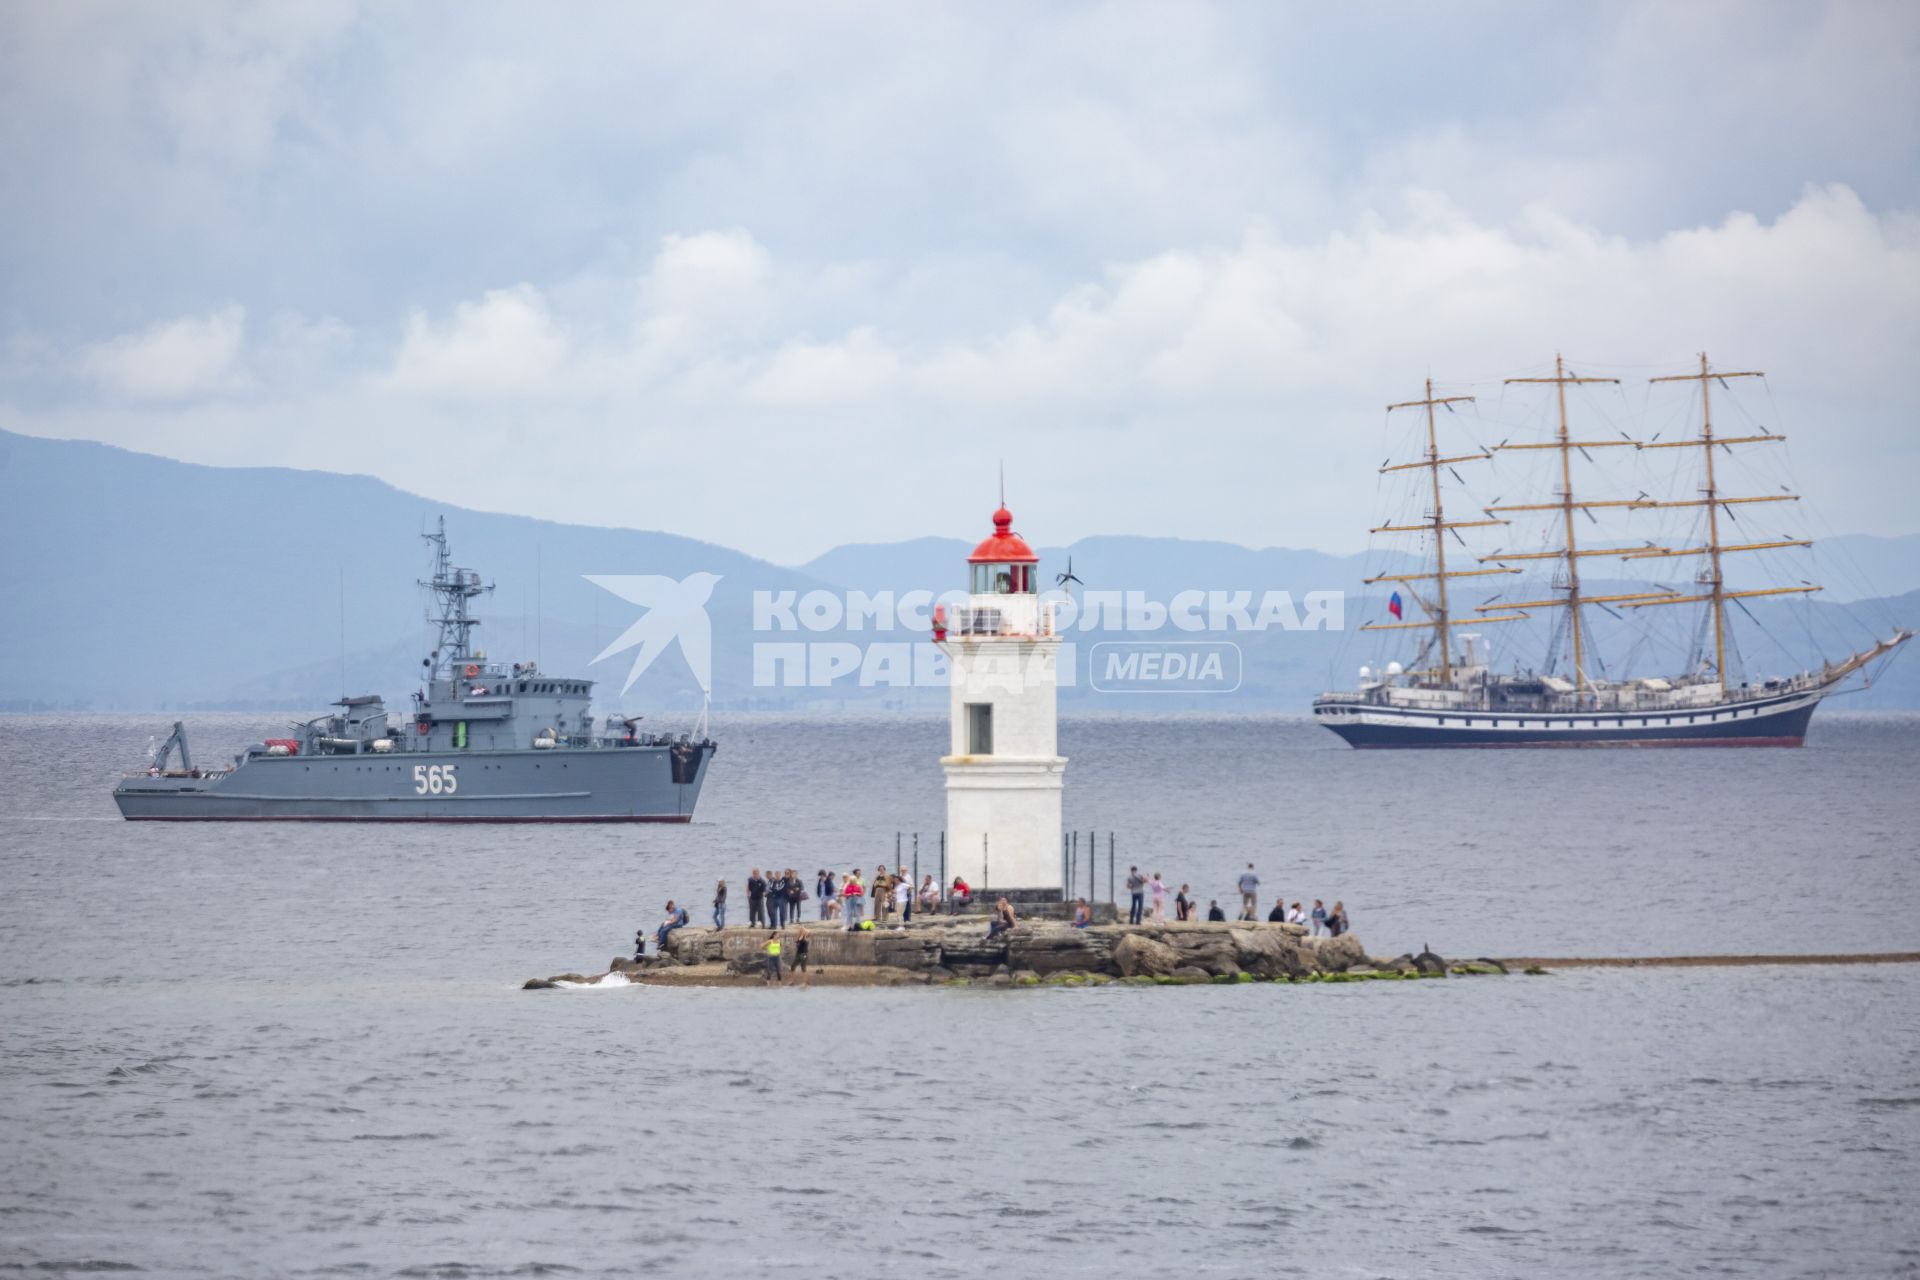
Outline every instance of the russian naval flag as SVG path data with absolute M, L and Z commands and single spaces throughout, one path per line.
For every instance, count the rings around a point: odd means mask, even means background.
M 1403 608 L 1400 594 L 1396 590 L 1391 596 L 1388 603 L 1389 612 L 1397 619 L 1403 618 Z

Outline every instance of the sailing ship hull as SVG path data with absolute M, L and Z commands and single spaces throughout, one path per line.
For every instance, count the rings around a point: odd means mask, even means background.
M 1316 719 L 1355 748 L 1514 748 L 1742 746 L 1800 747 L 1812 714 L 1829 690 L 1818 687 L 1777 696 L 1711 706 L 1652 710 L 1515 712 L 1507 710 L 1418 708 L 1331 698 L 1315 700 Z
M 131 775 L 116 788 L 113 797 L 125 820 L 169 821 L 510 822 L 690 822 L 714 747 L 701 743 L 684 746 L 469 752 L 418 752 L 254 758 L 226 772 Z

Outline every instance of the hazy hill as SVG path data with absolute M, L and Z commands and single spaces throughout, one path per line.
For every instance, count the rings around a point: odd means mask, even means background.
M 721 574 L 710 608 L 716 635 L 747 633 L 752 589 L 819 587 L 803 573 L 667 532 L 593 528 L 445 507 L 365 477 L 275 469 L 225 469 L 186 464 L 91 443 L 49 441 L 0 433 L 1 597 L 8 601 L 8 623 L 0 633 L 0 703 L 142 707 L 196 704 L 303 705 L 340 694 L 343 614 L 348 688 L 403 696 L 431 642 L 417 579 L 429 573 L 431 556 L 419 535 L 444 513 L 457 563 L 477 569 L 499 588 L 476 607 L 486 620 L 476 639 L 496 656 L 541 657 L 548 670 L 577 672 L 641 611 L 582 579 L 581 574 Z M 628 699 L 635 706 L 696 708 L 698 697 L 677 653 L 656 662 Z M 716 697 L 748 697 L 750 667 L 717 663 Z M 617 688 L 629 663 L 616 657 L 592 673 Z
M 583 579 L 584 574 L 721 574 L 712 598 L 715 707 L 944 706 L 944 689 L 862 688 L 850 677 L 822 689 L 756 684 L 756 643 L 909 644 L 923 632 L 755 632 L 753 593 L 959 589 L 976 530 L 887 544 L 842 546 L 800 567 L 781 566 L 669 532 L 598 528 L 445 507 L 365 477 L 274 469 L 225 469 L 186 464 L 101 445 L 0 434 L 0 600 L 0 707 L 312 707 L 347 691 L 376 691 L 402 703 L 431 639 L 418 586 L 431 558 L 419 535 L 444 513 L 458 563 L 480 570 L 499 590 L 481 601 L 479 642 L 497 657 L 539 657 L 546 669 L 600 680 L 599 708 L 651 712 L 671 723 L 692 716 L 700 698 L 680 654 L 669 650 L 622 699 L 631 652 L 591 667 L 591 659 L 642 611 Z M 1092 693 L 1083 679 L 1091 645 L 1122 633 L 1076 633 L 1083 678 L 1064 701 L 1109 710 L 1303 708 L 1317 690 L 1350 685 L 1358 664 L 1384 660 L 1381 638 L 1355 629 L 1385 616 L 1379 588 L 1362 587 L 1363 575 L 1411 567 L 1375 557 L 1131 536 L 1102 536 L 1040 551 L 1046 585 L 1071 561 L 1084 593 L 1137 591 L 1161 603 L 1183 590 L 1346 592 L 1346 630 L 1230 633 L 1245 657 L 1242 684 L 1232 695 L 1144 698 Z M 1836 655 L 1901 621 L 1920 621 L 1920 538 L 1841 538 L 1825 550 L 1902 598 L 1849 601 L 1837 590 L 1806 604 L 1754 599 L 1740 617 L 1740 655 L 1757 675 L 1797 669 L 1817 649 Z M 1600 660 L 1670 670 L 1698 637 L 1677 616 L 1641 639 L 1602 612 L 1589 618 Z M 1538 663 L 1549 645 L 1550 612 L 1488 633 L 1500 641 L 1501 665 Z M 1920 660 L 1901 660 L 1878 688 L 1846 699 L 1850 707 L 1920 707 Z

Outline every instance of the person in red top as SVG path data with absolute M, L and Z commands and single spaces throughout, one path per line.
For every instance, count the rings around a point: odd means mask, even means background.
M 963 877 L 956 875 L 953 881 L 950 898 L 952 906 L 952 911 L 956 914 L 970 903 L 970 887 Z
M 864 903 L 865 889 L 860 880 L 859 872 L 856 868 L 847 874 L 842 891 L 847 931 L 855 931 L 859 928 Z

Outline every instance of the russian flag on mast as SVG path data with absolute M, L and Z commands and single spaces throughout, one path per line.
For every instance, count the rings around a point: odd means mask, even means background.
M 1403 615 L 1403 608 L 1400 594 L 1396 590 L 1391 596 L 1388 603 L 1389 612 L 1397 619 L 1401 619 Z

